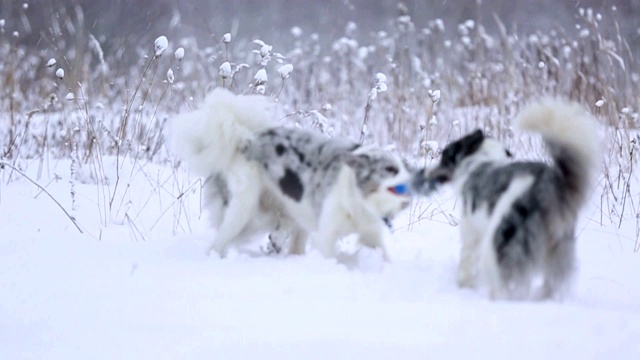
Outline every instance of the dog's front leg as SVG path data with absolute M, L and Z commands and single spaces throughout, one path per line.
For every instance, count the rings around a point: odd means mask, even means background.
M 313 242 L 314 246 L 324 257 L 329 258 L 336 258 L 336 246 L 339 236 L 335 228 L 329 228 L 325 227 L 320 229 L 313 237 Z
M 294 255 L 303 255 L 306 251 L 306 247 L 307 239 L 308 235 L 306 231 L 302 229 L 296 229 L 291 232 L 290 237 L 289 250 L 289 254 Z
M 384 261 L 390 262 L 390 257 L 387 250 L 382 236 L 383 232 L 383 227 L 378 224 L 370 224 L 370 226 L 365 229 L 361 229 L 359 240 L 362 245 L 368 247 L 372 249 L 381 249 Z
M 462 244 L 460 258 L 457 275 L 457 283 L 459 287 L 473 288 L 477 286 L 478 258 L 479 237 L 477 232 L 470 222 L 469 218 L 465 216 L 462 220 L 460 231 L 461 229 Z
M 209 256 L 213 250 L 223 258 L 225 257 L 230 243 L 238 237 L 258 210 L 261 187 L 257 185 L 250 185 L 248 186 L 233 186 L 232 193 L 228 205 L 224 211 L 224 214 L 215 239 L 208 249 L 207 253 Z M 251 180 L 251 177 L 246 178 Z

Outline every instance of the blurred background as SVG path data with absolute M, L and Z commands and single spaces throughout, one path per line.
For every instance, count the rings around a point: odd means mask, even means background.
M 398 15 L 410 15 L 417 29 L 424 28 L 429 21 L 440 18 L 447 24 L 457 24 L 469 19 L 482 23 L 489 33 L 496 30 L 495 14 L 505 25 L 510 33 L 527 34 L 540 29 L 562 28 L 566 31 L 575 31 L 573 25 L 578 8 L 592 8 L 595 12 L 608 13 L 613 5 L 617 8 L 621 32 L 634 48 L 640 47 L 640 0 L 405 0 L 401 2 L 394 0 L 196 0 L 116 0 L 106 1 L 84 0 L 41 0 L 29 1 L 1 0 L 0 17 L 5 20 L 5 29 L 20 29 L 20 43 L 39 48 L 51 46 L 58 26 L 62 32 L 90 33 L 98 39 L 106 54 L 138 46 L 161 35 L 174 39 L 181 37 L 194 37 L 203 46 L 217 43 L 223 34 L 229 32 L 233 37 L 259 38 L 281 49 L 287 49 L 292 37 L 290 31 L 295 25 L 306 35 L 317 33 L 323 46 L 344 34 L 344 29 L 350 21 L 358 26 L 351 36 L 364 42 L 379 30 L 388 30 Z M 127 60 L 132 53 L 121 51 L 120 56 Z M 449 25 L 445 30 L 450 33 L 456 29 Z M 79 44 L 66 44 L 73 47 Z
M 13 158 L 24 128 L 24 142 L 32 141 L 28 157 L 40 156 L 54 143 L 59 156 L 67 156 L 77 148 L 89 160 L 96 143 L 105 154 L 117 154 L 123 144 L 137 155 L 164 162 L 163 137 L 165 126 L 173 114 L 194 107 L 214 87 L 224 87 L 236 93 L 260 93 L 271 97 L 282 106 L 278 118 L 285 125 L 315 128 L 330 135 L 345 135 L 380 144 L 392 144 L 405 153 L 438 157 L 439 145 L 477 126 L 508 143 L 520 140 L 513 136 L 511 120 L 528 99 L 553 95 L 577 100 L 612 128 L 640 129 L 640 66 L 640 0 L 328 0 L 304 1 L 282 0 L 108 0 L 0 0 L 0 108 L 10 121 L 0 122 L 0 144 L 10 144 L 0 153 Z M 166 55 L 153 50 L 155 40 L 166 35 Z M 626 143 L 636 136 L 629 132 Z

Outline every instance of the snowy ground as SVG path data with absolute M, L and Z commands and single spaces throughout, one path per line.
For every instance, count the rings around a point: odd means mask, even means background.
M 114 182 L 107 187 L 75 182 L 75 215 L 85 234 L 81 234 L 52 200 L 24 179 L 7 183 L 9 168 L 0 171 L 0 359 L 469 359 L 640 359 L 640 258 L 633 251 L 635 239 L 634 226 L 599 225 L 598 197 L 582 218 L 578 247 L 579 269 L 573 289 L 564 300 L 537 303 L 491 302 L 478 292 L 458 289 L 453 282 L 459 247 L 457 228 L 449 224 L 441 213 L 415 223 L 416 212 L 408 212 L 395 222 L 397 230 L 387 240 L 393 263 L 380 265 L 374 254 L 364 254 L 359 267 L 350 269 L 313 253 L 300 257 L 256 257 L 240 251 L 223 260 L 205 256 L 204 250 L 213 234 L 199 213 L 198 191 L 189 191 L 178 201 L 174 197 L 191 184 L 169 169 L 127 164 L 126 178 L 121 179 L 110 216 L 106 208 Z M 64 175 L 46 188 L 66 209 L 71 209 L 71 185 Z M 442 198 L 439 209 L 455 215 L 454 201 Z M 69 173 L 69 164 L 60 163 L 55 169 L 58 174 Z M 29 166 L 31 176 L 35 177 L 36 165 Z M 38 182 L 47 185 L 47 176 Z

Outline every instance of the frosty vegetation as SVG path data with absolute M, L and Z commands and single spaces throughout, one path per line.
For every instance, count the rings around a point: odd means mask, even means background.
M 72 159 L 74 180 L 105 186 L 110 210 L 117 202 L 118 179 L 108 179 L 103 168 L 105 161 L 165 164 L 183 172 L 183 168 L 166 145 L 164 137 L 171 115 L 194 107 L 214 87 L 226 87 L 237 93 L 258 93 L 273 97 L 280 105 L 278 117 L 283 125 L 314 128 L 330 136 L 350 136 L 363 142 L 390 145 L 415 164 L 431 163 L 447 142 L 478 126 L 508 144 L 519 157 L 536 157 L 542 153 L 538 140 L 516 133 L 511 124 L 516 113 L 530 99 L 543 95 L 557 95 L 579 101 L 600 120 L 605 144 L 599 188 L 602 201 L 601 222 L 639 221 L 640 217 L 640 192 L 632 187 L 638 140 L 640 97 L 640 76 L 632 48 L 618 30 L 617 9 L 611 6 L 602 15 L 590 9 L 576 9 L 575 22 L 522 34 L 504 24 L 500 18 L 484 19 L 498 25 L 496 33 L 489 33 L 481 20 L 471 19 L 458 24 L 435 18 L 425 24 L 414 24 L 410 13 L 387 20 L 376 33 L 360 35 L 357 23 L 346 24 L 343 35 L 331 41 L 331 46 L 322 46 L 321 34 L 306 32 L 302 23 L 290 29 L 290 45 L 279 48 L 269 44 L 268 33 L 261 39 L 243 39 L 232 31 L 210 37 L 209 43 L 159 34 L 153 43 L 139 43 L 137 48 L 125 48 L 113 53 L 103 51 L 100 42 L 90 34 L 64 30 L 73 28 L 74 18 L 52 18 L 49 49 L 41 52 L 20 44 L 23 23 L 0 20 L 0 72 L 5 96 L 0 97 L 3 120 L 0 124 L 0 161 L 23 171 L 59 159 Z M 122 52 L 136 53 L 138 63 L 124 70 L 118 63 Z M 3 165 L 0 178 L 5 184 L 21 178 Z M 192 184 L 172 187 L 176 199 L 181 200 Z M 46 180 L 40 169 L 34 181 Z M 67 44 L 85 44 L 75 49 Z M 162 56 L 170 50 L 174 56 Z

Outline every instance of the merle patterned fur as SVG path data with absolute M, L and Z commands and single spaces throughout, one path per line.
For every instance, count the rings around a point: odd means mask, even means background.
M 483 216 L 479 226 L 471 231 L 462 224 L 463 236 L 474 237 L 474 231 L 486 231 L 482 236 L 491 236 L 488 240 L 475 239 L 470 241 L 489 241 L 497 267 L 500 285 L 492 295 L 512 298 L 544 298 L 554 295 L 567 280 L 574 267 L 575 226 L 577 219 L 577 213 L 584 200 L 587 179 L 583 174 L 585 165 L 571 149 L 545 138 L 547 148 L 555 162 L 550 165 L 540 162 L 509 162 L 511 155 L 505 148 L 503 155 L 498 150 L 491 156 L 478 155 L 488 141 L 496 142 L 477 130 L 446 146 L 439 163 L 435 168 L 417 172 L 412 181 L 413 192 L 429 194 L 441 185 L 452 181 L 457 184 L 463 203 L 463 222 L 478 216 Z M 478 273 L 482 272 L 480 260 L 470 260 L 475 268 L 471 269 L 459 269 L 458 280 L 461 286 L 476 286 Z M 530 184 L 514 195 L 506 209 L 496 210 L 496 206 L 517 179 L 531 179 Z M 471 254 L 465 254 L 464 244 L 461 262 L 465 262 L 465 256 L 473 257 L 482 256 L 481 245 L 471 245 Z M 543 279 L 542 288 L 534 290 L 535 275 Z M 491 229 L 492 217 L 496 227 Z
M 360 145 L 345 139 L 333 139 L 309 130 L 305 130 L 290 128 L 272 128 L 258 135 L 244 150 L 247 158 L 261 164 L 269 176 L 277 182 L 281 191 L 295 201 L 300 201 L 304 198 L 309 198 L 315 209 L 319 209 L 330 189 L 334 184 L 339 172 L 344 164 L 349 165 L 355 172 L 357 185 L 365 196 L 378 189 L 383 180 L 397 175 L 400 170 L 394 157 L 387 152 L 372 148 L 360 154 L 356 151 L 362 147 Z

